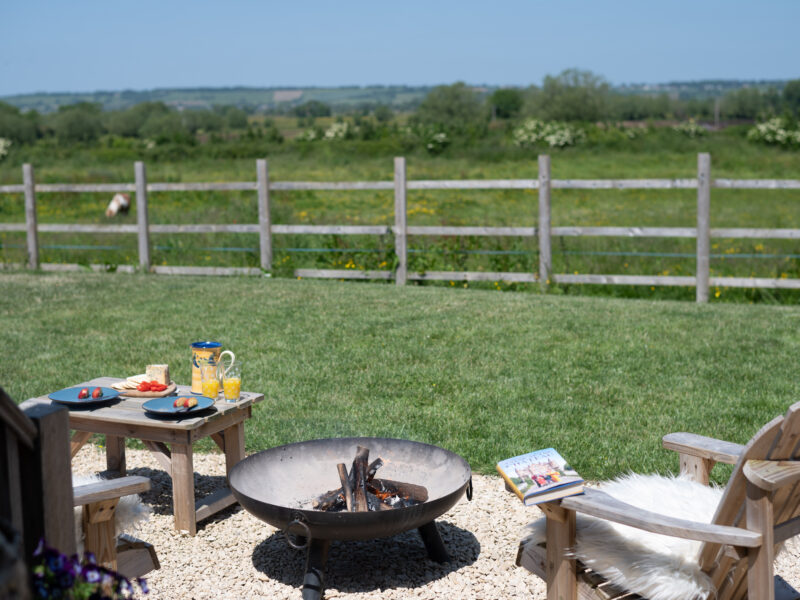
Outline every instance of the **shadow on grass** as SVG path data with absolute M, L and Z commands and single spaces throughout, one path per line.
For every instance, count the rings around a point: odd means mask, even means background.
M 389 588 L 417 588 L 444 577 L 475 562 L 480 554 L 480 543 L 473 533 L 446 521 L 437 521 L 438 529 L 451 558 L 450 562 L 440 564 L 429 559 L 421 538 L 415 529 L 392 537 L 362 541 L 332 541 L 325 569 L 324 588 L 344 593 L 377 592 Z M 256 569 L 272 579 L 297 588 L 302 587 L 305 570 L 306 551 L 290 549 L 282 532 L 275 532 L 257 546 L 251 559 Z

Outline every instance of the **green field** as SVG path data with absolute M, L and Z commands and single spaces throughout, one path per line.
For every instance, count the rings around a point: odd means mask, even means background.
M 189 344 L 199 339 L 216 339 L 245 361 L 244 387 L 267 395 L 246 427 L 247 452 L 317 437 L 362 435 L 401 437 L 440 445 L 463 455 L 476 471 L 490 473 L 498 459 L 553 445 L 588 479 L 606 478 L 625 471 L 675 471 L 678 457 L 660 448 L 660 436 L 671 431 L 690 431 L 743 443 L 764 423 L 800 397 L 796 358 L 800 353 L 800 308 L 778 306 L 704 305 L 682 302 L 557 297 L 480 291 L 269 279 L 169 277 L 114 274 L 0 274 L 0 346 L 5 350 L 0 366 L 0 384 L 18 401 L 101 375 L 126 376 L 141 372 L 147 363 L 169 363 L 174 380 L 189 381 Z
M 407 155 L 409 179 L 536 178 L 536 151 L 515 148 L 497 131 L 489 141 L 431 156 L 393 142 L 343 142 L 307 144 L 222 141 L 212 147 L 181 147 L 95 146 L 62 148 L 56 145 L 21 148 L 0 164 L 0 184 L 21 182 L 21 161 L 35 164 L 37 182 L 132 182 L 134 159 L 146 160 L 150 182 L 255 180 L 255 157 L 268 156 L 272 181 L 318 181 L 391 180 L 393 155 Z M 696 175 L 696 153 L 706 151 L 712 154 L 712 178 L 800 178 L 800 152 L 757 145 L 744 141 L 741 130 L 731 129 L 694 140 L 661 131 L 623 144 L 552 150 L 552 178 L 690 178 Z M 691 190 L 553 190 L 553 226 L 695 226 L 696 193 Z M 693 275 L 694 239 L 572 238 L 554 238 L 554 273 Z M 536 191 L 483 191 L 409 191 L 409 225 L 537 225 Z M 410 270 L 532 271 L 538 263 L 536 239 L 504 238 L 410 238 Z M 393 262 L 393 240 L 389 237 L 275 236 L 274 275 L 289 278 L 296 268 L 389 269 Z M 305 192 L 273 192 L 272 219 L 278 224 L 393 224 L 392 192 Z M 712 194 L 712 227 L 800 228 L 800 192 L 788 190 L 714 190 Z M 258 241 L 254 235 L 183 235 L 152 235 L 154 265 L 258 266 Z M 716 240 L 712 247 L 712 275 L 800 278 L 800 251 L 795 240 Z M 150 218 L 152 223 L 256 223 L 255 193 L 151 193 Z M 40 234 L 42 262 L 137 264 L 135 236 Z M 110 194 L 38 194 L 39 223 L 106 223 L 103 211 Z M 561 293 L 692 299 L 693 289 L 570 285 L 557 289 Z M 714 290 L 715 300 L 799 302 L 796 291 Z M 0 233 L 0 262 L 24 261 L 24 234 Z M 23 222 L 23 195 L 0 195 L 0 222 Z M 525 285 L 497 283 L 482 287 L 525 290 Z M 134 211 L 114 222 L 136 223 Z

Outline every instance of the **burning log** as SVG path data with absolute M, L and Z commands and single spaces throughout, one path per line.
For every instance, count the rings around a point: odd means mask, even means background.
M 378 469 L 384 464 L 382 458 L 377 458 L 370 464 L 367 470 L 367 482 L 372 481 Z
M 423 486 L 384 479 L 375 478 L 370 483 L 366 489 L 380 498 L 382 495 L 386 497 L 397 496 L 417 503 L 421 503 L 427 501 L 428 497 L 427 489 Z
M 337 464 L 337 468 L 342 485 L 341 489 L 343 493 L 347 509 L 350 513 L 354 511 L 354 503 L 353 494 L 346 467 L 344 463 Z
M 380 457 L 369 463 L 369 448 L 358 446 L 349 474 L 344 463 L 337 463 L 337 469 L 341 487 L 322 494 L 311 503 L 313 508 L 325 511 L 339 511 L 346 510 L 350 512 L 382 511 L 411 506 L 426 502 L 428 498 L 427 488 L 419 485 L 374 477 L 384 463 Z
M 352 464 L 351 476 L 354 481 L 353 489 L 354 507 L 354 512 L 363 512 L 369 510 L 367 502 L 366 481 L 366 477 L 368 469 L 369 449 L 358 445 L 356 454 Z
M 331 490 L 321 495 L 316 499 L 312 501 L 312 507 L 318 510 L 326 511 L 335 510 L 338 505 L 345 504 L 345 500 L 343 494 L 341 486 L 339 489 Z

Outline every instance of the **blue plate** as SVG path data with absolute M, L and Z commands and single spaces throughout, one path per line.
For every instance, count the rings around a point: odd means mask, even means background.
M 177 395 L 151 399 L 141 405 L 146 411 L 163 415 L 173 415 L 180 416 L 200 411 L 208 408 L 214 404 L 214 400 L 208 397 L 193 395 Z M 180 408 L 176 408 L 172 405 L 178 397 L 183 397 L 187 398 L 192 397 L 197 398 L 198 404 L 190 409 Z
M 82 386 L 63 389 L 52 393 L 48 397 L 55 402 L 72 405 L 84 405 L 104 402 L 115 399 L 119 397 L 119 392 L 113 388 L 96 386 Z M 100 387 L 103 395 L 97 399 L 90 396 L 96 387 Z M 89 390 L 89 397 L 82 399 L 78 398 L 79 391 L 85 388 Z

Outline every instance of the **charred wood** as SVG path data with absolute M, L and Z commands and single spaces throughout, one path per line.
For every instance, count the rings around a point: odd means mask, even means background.
M 357 450 L 352 466 L 352 476 L 354 480 L 353 492 L 355 512 L 361 512 L 370 510 L 367 503 L 366 479 L 369 457 L 369 449 L 358 445 Z
M 375 478 L 369 483 L 368 490 L 379 496 L 384 495 L 397 496 L 411 500 L 417 503 L 421 503 L 428 500 L 428 492 L 426 487 L 413 484 L 385 479 Z
M 349 478 L 346 467 L 344 463 L 337 464 L 337 468 L 342 486 L 341 490 L 342 490 L 346 505 L 347 511 L 353 512 L 355 508 L 353 494 Z
M 366 479 L 368 483 L 374 478 L 376 473 L 379 468 L 383 466 L 383 461 L 381 458 L 377 458 L 370 464 L 367 470 L 367 475 Z

